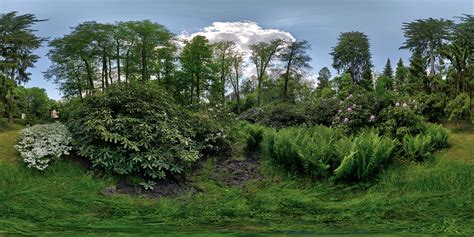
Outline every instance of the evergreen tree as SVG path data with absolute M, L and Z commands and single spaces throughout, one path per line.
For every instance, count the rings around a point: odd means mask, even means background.
M 328 87 L 329 87 L 329 81 L 331 77 L 331 73 L 329 69 L 326 67 L 324 67 L 319 71 L 318 76 L 318 82 L 319 80 L 318 88 L 322 89 Z
M 392 78 L 393 76 L 393 70 L 391 66 L 391 63 L 390 58 L 388 58 L 385 66 L 383 70 L 383 75 L 388 76 L 386 77 Z
M 403 60 L 400 58 L 397 64 L 394 80 L 394 87 L 397 91 L 402 92 L 403 90 L 403 86 L 407 81 L 407 69 L 404 65 Z

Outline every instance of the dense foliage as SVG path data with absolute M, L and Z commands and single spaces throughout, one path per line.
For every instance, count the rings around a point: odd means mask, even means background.
M 199 117 L 195 118 L 173 102 L 170 96 L 165 92 L 151 85 L 125 84 L 111 86 L 106 92 L 87 97 L 84 102 L 74 113 L 69 120 L 68 125 L 74 138 L 73 143 L 79 154 L 91 160 L 94 166 L 121 175 L 138 175 L 148 179 L 161 179 L 171 175 L 176 175 L 181 173 L 201 157 L 200 149 L 213 149 L 221 144 L 223 139 L 222 128 L 216 128 L 208 117 L 206 121 Z M 191 124 L 193 120 L 200 123 Z M 198 130 L 194 129 L 194 124 Z
M 15 148 L 19 151 L 22 158 L 29 168 L 34 168 L 40 170 L 46 169 L 53 161 L 58 159 L 64 155 L 68 155 L 72 147 L 70 146 L 71 136 L 65 125 L 58 123 L 51 124 L 37 125 L 23 129 L 20 134 Z

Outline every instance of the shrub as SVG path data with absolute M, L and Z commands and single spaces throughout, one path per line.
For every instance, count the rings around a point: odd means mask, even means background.
M 105 93 L 100 93 L 89 96 L 85 99 L 83 104 L 74 111 L 68 124 L 73 136 L 74 145 L 80 155 L 89 158 L 94 166 L 116 174 L 125 175 L 138 175 L 146 179 L 162 179 L 169 175 L 178 175 L 200 158 L 199 145 L 196 141 L 195 132 L 191 124 L 192 120 L 186 110 L 176 105 L 169 95 L 163 91 L 151 85 L 127 84 L 123 83 L 110 86 Z M 203 135 L 198 130 L 197 134 Z
M 6 118 L 0 117 L 0 131 L 6 130 L 8 126 L 8 123 Z
M 449 140 L 449 131 L 441 125 L 431 124 L 432 123 L 427 123 L 423 131 L 423 135 L 431 137 L 431 141 L 434 149 L 440 149 L 448 147 L 449 145 L 448 138 Z
M 278 103 L 274 104 L 268 105 L 264 107 L 264 112 L 263 117 L 261 123 L 266 126 L 272 127 L 277 129 L 287 127 L 295 126 L 304 124 L 306 121 L 306 117 L 303 113 L 295 104 L 289 103 Z
M 416 161 L 424 161 L 432 158 L 433 145 L 431 136 L 426 135 L 422 134 L 419 134 L 415 136 L 409 135 L 404 136 L 402 145 L 403 147 L 403 153 L 408 159 Z
M 262 108 L 258 107 L 254 108 L 252 108 L 240 114 L 239 118 L 242 120 L 249 121 L 247 122 L 254 123 L 261 122 L 264 116 L 264 111 Z
M 304 113 L 306 117 L 307 123 L 315 125 L 319 125 L 330 126 L 334 118 L 337 113 L 339 104 L 337 99 L 331 96 L 327 97 L 317 98 L 310 102 L 304 104 Z
M 205 112 L 199 112 L 193 113 L 190 117 L 190 124 L 194 133 L 193 140 L 197 142 L 198 148 L 204 155 L 211 155 L 216 154 L 229 148 L 229 144 L 226 136 L 227 131 L 227 127 L 222 124 L 216 116 L 216 114 L 211 111 L 209 113 Z
M 15 148 L 19 151 L 22 158 L 29 168 L 34 168 L 40 170 L 46 169 L 52 161 L 58 159 L 63 155 L 69 154 L 71 137 L 67 129 L 63 124 L 57 123 L 52 124 L 34 125 L 34 126 L 26 128 L 21 131 Z
M 334 171 L 335 179 L 348 181 L 361 180 L 366 180 L 378 172 L 385 163 L 391 158 L 392 152 L 395 146 L 395 141 L 387 137 L 381 137 L 374 131 L 370 131 L 368 132 L 363 132 L 353 139 L 350 149 L 347 148 L 349 144 L 346 140 L 344 147 L 338 148 L 343 150 L 339 153 L 347 152 L 338 168 Z
M 337 127 L 341 128 L 350 134 L 355 134 L 361 129 L 371 126 L 375 124 L 375 120 L 371 120 L 371 116 L 374 115 L 374 108 L 375 102 L 373 96 L 365 90 L 358 89 L 352 94 L 348 94 L 345 98 L 339 101 L 338 110 L 333 120 L 332 124 Z
M 458 95 L 454 98 L 455 99 L 449 101 L 445 109 L 446 112 L 449 116 L 449 121 L 454 121 L 462 119 L 470 120 L 470 101 L 471 99 L 467 93 L 462 93 Z
M 383 134 L 402 140 L 404 136 L 408 134 L 413 135 L 417 134 L 421 132 L 423 128 L 423 120 L 421 116 L 417 115 L 413 109 L 416 104 L 411 104 L 403 101 L 401 102 L 396 102 L 395 106 L 391 106 L 383 110 L 382 111 L 380 117 L 381 122 L 380 129 Z

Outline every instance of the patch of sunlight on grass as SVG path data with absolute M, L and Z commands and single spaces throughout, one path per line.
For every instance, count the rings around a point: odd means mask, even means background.
M 0 132 L 0 162 L 13 163 L 19 162 L 20 158 L 19 153 L 15 150 L 14 146 L 19 132 L 23 126 L 15 124 L 13 126 L 9 128 L 5 131 Z

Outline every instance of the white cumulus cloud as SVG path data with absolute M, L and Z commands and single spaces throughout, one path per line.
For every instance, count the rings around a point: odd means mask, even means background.
M 250 45 L 261 42 L 269 42 L 274 39 L 282 39 L 286 41 L 294 41 L 295 39 L 291 34 L 291 33 L 276 29 L 264 29 L 255 22 L 247 21 L 242 21 L 238 22 L 213 22 L 212 25 L 206 27 L 196 32 L 185 31 L 178 35 L 178 40 L 189 40 L 198 35 L 204 36 L 212 43 L 223 41 L 234 41 L 237 49 L 244 54 L 245 67 L 243 72 L 245 77 L 248 77 L 255 74 L 254 65 L 251 64 L 250 59 L 251 52 L 249 48 Z
M 255 22 L 247 21 L 240 22 L 215 22 L 208 26 L 197 32 L 191 33 L 184 31 L 177 38 L 188 40 L 198 35 L 205 36 L 211 43 L 221 41 L 234 41 L 239 50 L 245 53 L 250 53 L 249 46 L 259 42 L 268 42 L 274 39 L 280 38 L 280 39 L 293 41 L 295 39 L 290 33 L 276 29 L 264 29 Z

